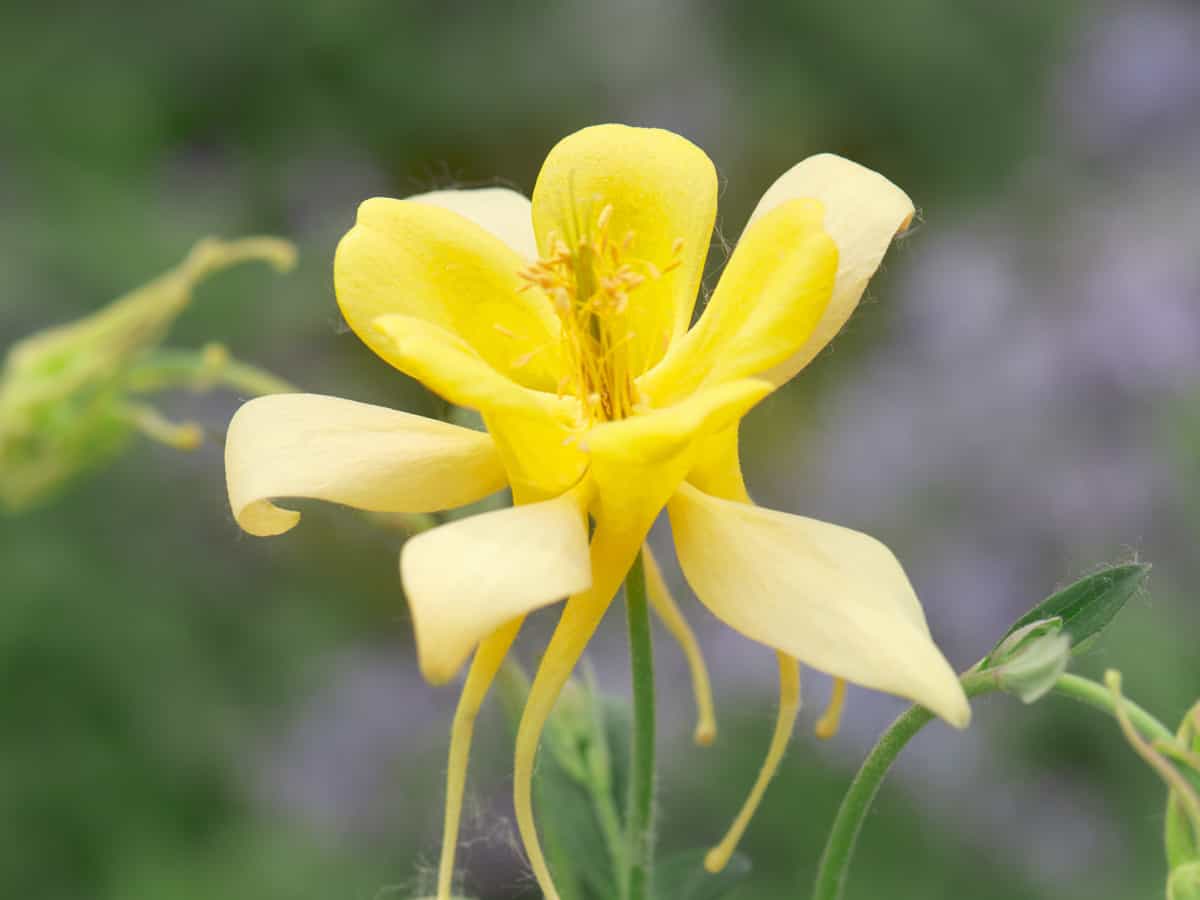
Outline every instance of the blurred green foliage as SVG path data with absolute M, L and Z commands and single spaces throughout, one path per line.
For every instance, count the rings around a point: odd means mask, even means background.
M 300 270 L 287 278 L 237 271 L 214 282 L 174 332 L 185 347 L 213 340 L 305 388 L 427 412 L 439 405 L 339 332 L 331 288 L 331 250 L 364 196 L 504 178 L 528 190 L 547 147 L 571 129 L 612 118 L 663 125 L 708 143 L 729 186 L 722 197 L 725 232 L 733 235 L 761 190 L 785 167 L 818 148 L 843 152 L 889 173 L 925 205 L 971 204 L 998 186 L 1039 139 L 1038 103 L 1058 45 L 1074 25 L 1073 4 L 902 3 L 684 2 L 656 5 L 327 2 L 70 4 L 51 1 L 0 8 L 0 272 L 0 350 L 32 331 L 82 316 L 167 267 L 201 234 L 283 233 L 301 244 Z M 263 802 L 256 778 L 277 736 L 330 677 L 339 650 L 378 645 L 402 658 L 411 652 L 394 565 L 400 538 L 336 510 L 307 510 L 304 525 L 285 540 L 258 543 L 239 536 L 224 505 L 219 445 L 187 459 L 145 444 L 53 507 L 0 523 L 0 896 L 47 900 L 191 900 L 195 898 L 404 898 L 421 886 L 416 862 L 434 854 L 442 762 L 417 748 L 395 764 L 396 813 L 381 834 L 337 834 Z M 1158 786 L 1101 721 L 1049 699 L 993 734 L 1007 768 L 974 774 L 993 783 L 1041 778 L 1093 784 L 1098 809 L 1126 823 L 1116 858 L 1101 860 L 1068 892 L 1039 882 L 1002 853 L 937 822 L 900 783 L 887 786 L 866 831 L 848 897 L 1126 899 L 1159 882 Z M 856 759 L 831 761 L 799 738 L 743 846 L 755 867 L 741 897 L 803 897 L 825 832 Z M 759 710 L 724 718 L 717 748 L 671 750 L 661 784 L 662 855 L 706 845 L 736 809 L 766 746 L 772 697 L 724 706 Z M 1127 615 L 1109 646 L 1133 684 L 1194 656 L 1194 643 L 1145 609 Z M 466 847 L 467 888 L 487 900 L 517 897 L 528 885 L 513 851 Z M 482 728 L 472 790 L 504 792 L 509 749 L 501 727 Z M 436 715 L 412 718 L 413 747 L 441 747 L 452 697 L 439 692 Z M 193 412 L 217 433 L 233 408 L 206 403 Z M 872 328 L 852 334 L 834 365 L 845 365 Z M 1196 692 L 1183 684 L 1159 692 L 1181 707 Z M 911 748 L 918 755 L 938 738 L 933 730 Z

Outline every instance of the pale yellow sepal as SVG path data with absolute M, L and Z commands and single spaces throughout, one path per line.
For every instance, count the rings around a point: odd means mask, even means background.
M 683 137 L 664 130 L 611 124 L 588 127 L 563 139 L 549 152 L 536 182 L 531 203 L 534 227 L 542 255 L 549 255 L 555 238 L 573 247 L 586 238 L 606 206 L 612 206 L 608 230 L 616 242 L 630 241 L 625 257 L 641 259 L 662 269 L 678 254 L 679 267 L 640 286 L 628 311 L 633 339 L 628 348 L 631 370 L 638 375 L 661 357 L 670 341 L 687 328 L 708 252 L 717 206 L 717 175 L 706 153 Z
M 257 398 L 241 406 L 229 425 L 225 450 L 227 485 L 232 511 L 242 529 L 262 537 L 285 532 L 296 524 L 300 513 L 275 506 L 274 498 L 315 498 L 376 512 L 429 512 L 469 504 L 502 488 L 506 480 L 493 440 L 486 434 L 408 413 L 332 397 L 309 394 L 279 394 Z
M 451 402 L 462 406 L 487 412 L 501 410 L 570 424 L 581 418 L 577 399 L 525 387 L 501 374 L 476 352 L 469 342 L 453 332 L 419 318 L 398 314 L 379 317 L 368 328 L 376 345 L 386 350 L 387 359 L 401 370 Z
M 825 215 L 822 205 L 814 199 L 795 199 L 779 205 L 746 229 L 699 321 L 639 383 L 657 403 L 667 402 L 700 386 L 716 385 L 730 380 L 757 375 L 790 358 L 808 340 L 830 301 L 838 264 L 838 248 L 821 226 Z
M 524 260 L 531 261 L 537 258 L 537 245 L 533 230 L 530 199 L 515 191 L 507 188 L 491 187 L 487 188 L 441 190 L 408 197 L 408 201 L 442 207 L 469 219 L 507 244 Z
M 576 490 L 551 500 L 499 510 L 448 523 L 410 539 L 402 550 L 399 568 L 412 615 L 421 671 L 428 681 L 441 684 L 453 677 L 479 641 L 508 621 L 587 589 L 592 583 L 592 569 L 589 557 L 585 490 Z
M 382 358 L 403 369 L 392 348 L 371 326 L 381 316 L 396 314 L 420 319 L 456 335 L 493 368 L 519 383 L 554 390 L 559 373 L 559 323 L 548 300 L 537 290 L 525 290 L 519 272 L 527 260 L 485 228 L 454 211 L 432 203 L 373 198 L 360 205 L 356 226 L 339 243 L 334 262 L 334 280 L 339 307 L 353 331 Z
M 971 713 L 956 675 L 929 636 L 916 595 L 895 556 L 877 540 L 843 527 L 710 496 L 685 483 L 675 494 L 668 507 L 681 567 L 695 592 L 714 614 L 743 634 L 818 669 L 865 686 L 905 697 L 929 708 L 957 727 L 966 727 Z
M 842 327 L 856 308 L 868 282 L 877 269 L 894 237 L 908 226 L 914 214 L 914 206 L 907 194 L 879 173 L 846 159 L 830 154 L 821 154 L 803 160 L 779 178 L 764 194 L 749 221 L 746 233 L 761 219 L 781 205 L 799 198 L 811 198 L 820 201 L 825 209 L 824 229 L 837 245 L 839 256 L 837 275 L 832 297 L 820 321 L 806 342 L 787 360 L 774 367 L 767 377 L 777 384 L 783 384 L 810 362 Z

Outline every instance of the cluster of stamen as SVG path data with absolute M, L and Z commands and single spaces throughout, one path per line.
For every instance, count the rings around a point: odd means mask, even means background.
M 628 346 L 636 337 L 629 318 L 630 294 L 648 281 L 657 280 L 680 265 L 683 247 L 682 238 L 673 243 L 670 260 L 661 267 L 630 254 L 636 236 L 630 231 L 615 241 L 609 233 L 614 209 L 610 203 L 602 208 L 592 227 L 572 245 L 552 233 L 549 253 L 519 273 L 527 288 L 540 288 L 550 299 L 562 325 L 563 373 L 557 388 L 560 395 L 572 394 L 582 401 L 590 422 L 609 421 L 624 418 L 634 413 L 638 402 Z

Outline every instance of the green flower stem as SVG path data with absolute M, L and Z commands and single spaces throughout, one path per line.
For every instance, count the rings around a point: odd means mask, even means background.
M 840 806 L 822 856 L 812 896 L 813 900 L 840 900 L 859 833 L 885 776 L 904 747 L 935 716 L 923 707 L 913 706 L 894 721 L 869 754 L 851 784 Z M 1113 695 L 1103 684 L 1071 674 L 1063 674 L 1055 683 L 1053 692 L 1112 715 L 1116 712 Z M 1172 739 L 1172 733 L 1153 716 L 1129 700 L 1124 700 L 1125 712 L 1137 727 L 1152 738 Z M 995 671 L 972 669 L 962 676 L 961 683 L 967 696 L 972 697 L 1002 689 Z
M 623 879 L 623 897 L 627 900 L 647 900 L 653 847 L 652 826 L 655 761 L 655 700 L 652 646 L 647 601 L 643 558 L 640 551 L 626 579 L 625 588 L 631 658 L 633 701 L 633 720 L 628 807 L 626 820 L 629 852 L 627 877 Z
M 277 376 L 251 365 L 237 361 L 228 356 L 218 344 L 200 351 L 180 350 L 157 350 L 147 354 L 134 364 L 125 377 L 129 389 L 139 393 L 151 393 L 174 388 L 204 389 L 219 384 L 236 391 L 255 396 L 296 391 L 295 387 Z

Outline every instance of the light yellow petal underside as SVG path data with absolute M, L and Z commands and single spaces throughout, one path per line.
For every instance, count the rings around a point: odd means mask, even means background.
M 238 409 L 228 428 L 225 453 L 228 492 L 234 516 L 243 529 L 258 536 L 281 534 L 295 525 L 300 513 L 275 506 L 272 499 L 288 497 L 321 499 L 366 510 L 386 512 L 429 512 L 469 504 L 504 487 L 504 471 L 493 440 L 483 433 L 399 411 L 332 397 L 309 394 L 276 394 L 253 399 Z
M 606 205 L 613 207 L 608 232 L 617 243 L 632 235 L 624 258 L 638 258 L 662 269 L 671 261 L 678 241 L 683 249 L 678 268 L 638 287 L 628 312 L 635 336 L 629 347 L 632 372 L 639 374 L 660 358 L 670 341 L 687 329 L 709 247 L 717 203 L 717 177 L 712 163 L 702 150 L 681 136 L 662 130 L 610 124 L 586 128 L 565 138 L 550 151 L 537 180 L 532 199 L 534 228 L 543 256 L 549 252 L 553 235 L 571 245 L 588 236 Z
M 914 213 L 912 201 L 901 189 L 880 174 L 849 160 L 830 154 L 821 154 L 802 161 L 779 178 L 764 194 L 749 221 L 747 231 L 760 219 L 782 204 L 801 198 L 812 198 L 821 202 L 825 209 L 824 227 L 838 247 L 839 257 L 837 276 L 832 298 L 813 333 L 798 351 L 771 371 L 768 377 L 777 384 L 783 384 L 811 361 L 842 327 L 856 308 L 870 278 L 874 275 L 894 237 L 908 226 Z
M 796 199 L 780 205 L 748 227 L 730 259 L 712 297 L 696 325 L 672 347 L 661 363 L 638 382 L 656 404 L 666 403 L 701 386 L 716 385 L 737 378 L 759 375 L 791 357 L 805 344 L 825 312 L 831 296 L 838 264 L 838 248 L 822 227 L 824 212 L 820 203 L 811 199 Z
M 526 290 L 518 274 L 527 260 L 483 227 L 443 205 L 375 197 L 360 205 L 356 225 L 341 239 L 334 259 L 334 279 L 338 303 L 348 324 L 369 347 L 391 364 L 403 367 L 370 325 L 380 316 L 396 314 L 418 318 L 457 335 L 493 368 L 523 385 L 554 389 L 559 377 L 559 325 L 548 300 L 536 290 Z
M 482 411 L 505 410 L 528 416 L 572 422 L 579 417 L 577 400 L 522 386 L 494 369 L 466 340 L 454 333 L 420 318 L 401 315 L 387 315 L 375 320 L 366 330 L 372 335 L 373 345 L 400 369 L 452 403 Z
M 537 258 L 537 245 L 532 226 L 531 205 L 528 198 L 516 191 L 498 187 L 485 188 L 440 190 L 408 197 L 408 201 L 438 206 L 452 211 L 472 221 L 507 244 L 523 259 L 530 262 Z
M 479 641 L 508 621 L 587 589 L 592 583 L 585 510 L 586 497 L 578 490 L 551 500 L 494 511 L 453 522 L 415 536 L 404 545 L 400 561 L 401 575 L 412 615 L 421 671 L 429 682 L 442 683 L 454 676 Z
M 685 483 L 679 488 L 668 506 L 681 567 L 698 597 L 723 621 L 747 636 L 821 670 L 873 689 L 897 694 L 924 705 L 957 727 L 966 727 L 971 712 L 955 674 L 930 637 L 914 592 L 897 559 L 883 544 L 863 534 L 831 524 L 713 497 Z

